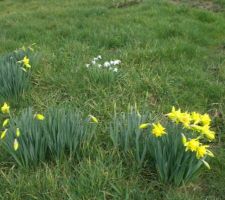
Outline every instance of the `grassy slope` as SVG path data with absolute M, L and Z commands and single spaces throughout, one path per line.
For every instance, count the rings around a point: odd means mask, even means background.
M 147 0 L 142 4 L 128 8 L 118 9 L 108 9 L 112 3 L 108 0 L 64 0 L 41 0 L 37 1 L 21 0 L 2 0 L 0 4 L 0 54 L 11 51 L 25 44 L 37 43 L 42 54 L 42 58 L 39 68 L 34 70 L 34 87 L 19 105 L 12 101 L 18 109 L 31 105 L 42 110 L 52 105 L 65 104 L 77 106 L 87 113 L 93 113 L 102 120 L 107 120 L 113 110 L 113 102 L 116 102 L 119 110 L 125 110 L 128 104 L 136 102 L 141 109 L 145 105 L 154 112 L 167 112 L 171 105 L 175 105 L 185 109 L 196 110 L 201 112 L 218 110 L 223 111 L 225 107 L 225 64 L 224 47 L 225 41 L 225 16 L 221 13 L 216 13 L 170 4 L 165 1 Z M 170 199 L 206 199 L 224 198 L 225 173 L 225 152 L 219 148 L 216 159 L 212 163 L 212 171 L 204 172 L 194 184 L 184 188 L 176 189 L 161 185 L 157 180 L 154 172 L 138 171 L 132 163 L 128 166 L 122 163 L 122 158 L 117 154 L 112 154 L 104 126 L 103 124 L 99 132 L 99 141 L 91 159 L 86 159 L 78 164 L 64 161 L 60 164 L 53 165 L 46 165 L 35 170 L 25 170 L 10 168 L 10 164 L 1 161 L 0 175 L 0 199 L 26 200 L 37 199 L 43 200 L 52 199 Z M 88 61 L 99 53 L 106 59 L 117 58 L 122 60 L 121 70 L 124 75 L 120 81 L 108 86 L 91 83 L 86 77 L 82 68 Z M 10 160 L 3 155 L 2 161 Z M 101 149 L 106 145 L 108 150 Z

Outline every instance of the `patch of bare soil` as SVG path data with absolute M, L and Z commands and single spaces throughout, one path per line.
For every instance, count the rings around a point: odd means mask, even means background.
M 198 0 L 170 0 L 172 3 L 177 4 L 186 4 L 191 6 L 192 7 L 203 9 L 215 12 L 221 12 L 225 11 L 225 8 L 222 6 L 212 1 Z

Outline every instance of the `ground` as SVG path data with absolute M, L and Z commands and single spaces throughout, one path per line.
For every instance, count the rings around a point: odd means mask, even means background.
M 155 172 L 148 169 L 137 170 L 131 159 L 129 164 L 125 162 L 123 157 L 114 150 L 110 141 L 105 122 L 109 121 L 116 103 L 118 111 L 126 111 L 129 104 L 136 104 L 140 110 L 148 109 L 157 114 L 169 112 L 172 105 L 178 106 L 185 110 L 195 110 L 202 113 L 209 112 L 212 116 L 224 119 L 225 101 L 225 4 L 224 0 L 206 1 L 199 1 L 193 5 L 193 1 L 151 0 L 145 0 L 132 3 L 116 0 L 63 0 L 0 0 L 0 54 L 8 53 L 21 46 L 36 43 L 40 54 L 39 66 L 33 70 L 32 81 L 32 89 L 23 97 L 23 101 L 16 103 L 11 98 L 10 102 L 18 111 L 29 106 L 42 110 L 55 105 L 69 105 L 77 107 L 85 113 L 91 113 L 99 118 L 100 122 L 98 141 L 91 158 L 85 158 L 81 163 L 75 163 L 66 159 L 57 163 L 47 163 L 36 169 L 21 169 L 15 166 L 12 160 L 3 153 L 0 158 L 0 199 L 20 200 L 94 199 L 187 199 L 224 199 L 225 187 L 225 170 L 224 126 L 220 124 L 216 127 L 219 139 L 214 145 L 215 158 L 210 161 L 212 170 L 203 170 L 199 177 L 190 184 L 179 188 L 162 184 L 158 180 Z M 108 85 L 100 84 L 94 84 L 87 79 L 82 69 L 96 55 L 101 55 L 106 59 L 120 59 L 122 63 L 120 70 L 124 73 L 120 80 Z

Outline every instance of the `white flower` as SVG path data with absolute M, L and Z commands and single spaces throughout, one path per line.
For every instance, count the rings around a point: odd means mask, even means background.
M 114 61 L 111 60 L 110 63 L 112 65 L 114 65 Z
M 118 68 L 114 68 L 113 71 L 114 72 L 118 72 Z
M 89 68 L 90 66 L 90 64 L 86 64 L 86 67 Z
M 98 59 L 102 59 L 102 56 L 100 55 L 97 56 Z
M 110 65 L 110 63 L 106 61 L 104 64 L 104 67 L 109 67 Z
M 98 64 L 98 67 L 101 68 L 103 66 L 100 64 Z
M 96 63 L 95 59 L 94 61 L 93 59 L 92 64 L 95 65 Z
M 114 65 L 117 65 L 121 63 L 121 61 L 119 60 L 115 60 L 114 63 Z

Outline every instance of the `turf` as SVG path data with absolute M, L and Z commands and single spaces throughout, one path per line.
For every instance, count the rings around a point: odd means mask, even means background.
M 223 12 L 216 12 L 193 7 L 180 3 L 175 4 L 168 0 L 146 0 L 134 5 L 119 8 L 112 6 L 123 1 L 97 0 L 37 0 L 0 0 L 0 54 L 3 55 L 12 51 L 21 46 L 36 43 L 39 48 L 40 56 L 39 65 L 33 70 L 32 81 L 32 87 L 18 103 L 10 98 L 10 102 L 18 111 L 31 105 L 37 109 L 44 110 L 50 106 L 59 105 L 68 105 L 77 107 L 85 113 L 91 113 L 100 119 L 100 125 L 98 133 L 98 141 L 91 156 L 85 158 L 80 163 L 64 160 L 58 163 L 49 163 L 42 165 L 36 169 L 18 169 L 3 151 L 0 158 L 0 199 L 18 200 L 97 199 L 188 199 L 224 199 L 225 170 L 224 125 L 225 95 L 225 16 Z M 115 151 L 112 147 L 107 130 L 107 123 L 110 119 L 116 103 L 118 111 L 126 111 L 129 103 L 134 106 L 135 102 L 141 111 L 147 108 L 154 113 L 164 113 L 169 111 L 172 105 L 178 106 L 184 109 L 210 113 L 216 118 L 216 113 L 221 113 L 222 119 L 217 125 L 220 141 L 215 143 L 216 158 L 211 160 L 212 171 L 204 170 L 192 184 L 178 188 L 161 184 L 158 180 L 155 172 L 148 169 L 137 169 L 131 157 L 126 159 Z M 86 75 L 85 66 L 93 57 L 100 54 L 106 59 L 120 59 L 122 64 L 119 70 L 122 75 L 119 79 L 109 84 L 91 82 Z M 222 0 L 213 1 L 222 7 L 225 6 Z M 0 98 L 1 103 L 6 100 Z

